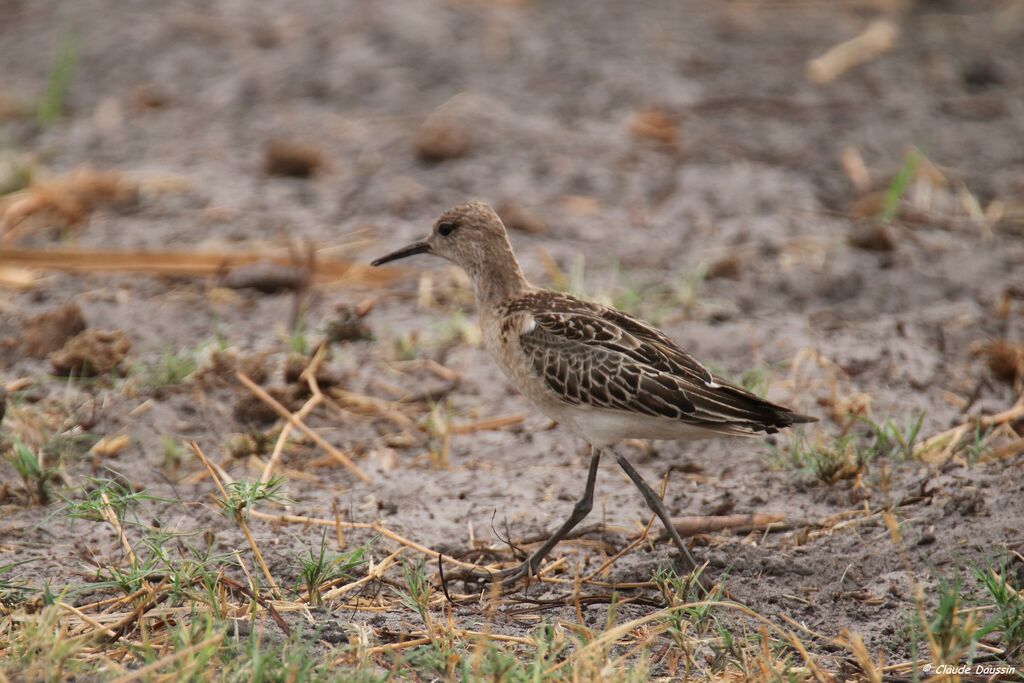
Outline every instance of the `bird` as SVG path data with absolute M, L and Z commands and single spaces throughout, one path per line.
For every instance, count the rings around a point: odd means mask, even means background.
M 565 522 L 520 565 L 498 573 L 502 584 L 536 576 L 545 557 L 591 512 L 601 454 L 610 452 L 664 526 L 688 572 L 694 572 L 698 565 L 675 528 L 663 501 L 616 446 L 627 438 L 689 441 L 706 437 L 768 434 L 815 419 L 766 400 L 711 372 L 658 328 L 617 309 L 532 285 L 526 278 L 512 248 L 506 228 L 497 213 L 484 202 L 468 202 L 447 209 L 435 221 L 429 236 L 371 261 L 374 267 L 424 253 L 448 260 L 464 270 L 472 282 L 484 345 L 510 384 L 552 420 L 572 431 L 590 445 L 590 461 L 584 490 Z

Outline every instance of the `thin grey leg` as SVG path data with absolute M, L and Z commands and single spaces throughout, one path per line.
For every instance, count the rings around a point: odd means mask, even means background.
M 674 543 L 682 554 L 685 561 L 689 566 L 688 571 L 693 572 L 698 566 L 673 524 L 670 516 L 662 501 L 655 492 L 625 457 L 616 452 L 616 459 L 618 463 L 641 492 L 647 504 L 660 520 Z
M 536 574 L 542 561 L 558 543 L 562 540 L 589 514 L 593 507 L 593 497 L 601 454 L 600 449 L 591 446 L 591 457 L 586 485 L 583 495 L 575 504 L 569 517 L 554 534 L 519 567 L 501 578 L 506 581 L 515 580 L 527 574 L 531 576 Z

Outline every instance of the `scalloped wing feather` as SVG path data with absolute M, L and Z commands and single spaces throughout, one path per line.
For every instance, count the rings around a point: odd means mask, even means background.
M 529 358 L 535 371 L 558 398 L 569 405 L 585 405 L 674 420 L 729 433 L 773 432 L 797 422 L 813 420 L 763 399 L 714 375 L 660 331 L 619 311 L 551 292 L 538 292 L 507 302 L 504 314 L 529 313 L 531 324 L 517 330 L 520 347 Z

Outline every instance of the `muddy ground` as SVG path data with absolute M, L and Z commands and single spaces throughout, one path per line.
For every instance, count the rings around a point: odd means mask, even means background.
M 6 1 L 0 4 L 0 95 L 16 105 L 40 97 L 61 41 L 73 34 L 78 54 L 63 116 L 50 126 L 12 112 L 0 122 L 0 146 L 55 175 L 86 165 L 136 178 L 176 178 L 128 203 L 102 204 L 77 228 L 19 233 L 18 247 L 228 249 L 307 240 L 364 261 L 424 234 L 439 210 L 472 197 L 500 205 L 528 276 L 545 285 L 570 284 L 656 321 L 694 355 L 733 377 L 757 368 L 772 397 L 823 420 L 804 431 L 811 442 L 826 445 L 850 421 L 843 411 L 858 404 L 875 421 L 907 426 L 923 413 L 922 438 L 1013 405 L 1018 393 L 971 350 L 990 338 L 1023 341 L 1024 229 L 1013 213 L 1024 196 L 1024 11 L 1012 2 L 916 2 L 894 20 L 903 28 L 890 52 L 822 87 L 806 80 L 805 62 L 860 31 L 877 13 L 868 3 L 566 2 L 553 3 L 281 2 Z M 259 477 L 250 457 L 230 458 L 226 445 L 253 417 L 239 383 L 194 374 L 179 385 L 154 386 L 138 379 L 172 350 L 206 364 L 212 348 L 263 361 L 266 387 L 283 385 L 280 369 L 292 347 L 318 343 L 340 306 L 374 305 L 364 319 L 374 338 L 336 344 L 326 366 L 350 392 L 386 400 L 439 387 L 453 424 L 522 413 L 519 425 L 451 436 L 445 464 L 437 461 L 438 440 L 423 431 L 430 405 L 404 407 L 413 424 L 404 429 L 379 416 L 318 410 L 308 421 L 329 442 L 351 454 L 373 480 L 363 484 L 308 442 L 285 453 L 289 513 L 377 522 L 419 543 L 457 555 L 470 549 L 470 536 L 510 558 L 498 535 L 526 538 L 556 527 L 581 489 L 587 460 L 581 446 L 506 387 L 474 337 L 471 293 L 456 273 L 426 258 L 411 262 L 382 289 L 354 283 L 315 288 L 307 298 L 299 336 L 290 329 L 295 296 L 222 289 L 214 279 L 105 274 L 50 274 L 26 290 L 0 289 L 1 378 L 12 388 L 5 429 L 58 405 L 91 414 L 83 434 L 131 438 L 117 456 L 69 455 L 62 493 L 108 470 L 173 502 L 148 504 L 145 518 L 182 531 L 213 528 L 220 551 L 245 547 L 237 527 L 211 504 L 212 484 L 186 448 L 180 464 L 168 463 L 170 446 L 193 439 L 236 480 Z M 975 596 L 969 566 L 1024 551 L 1024 457 L 1017 453 L 991 461 L 960 452 L 942 465 L 899 454 L 879 456 L 856 476 L 829 484 L 787 464 L 761 439 L 625 445 L 625 451 L 652 481 L 670 473 L 666 503 L 676 516 L 756 512 L 784 515 L 787 530 L 697 537 L 694 552 L 735 599 L 780 624 L 783 614 L 828 637 L 848 628 L 893 662 L 909 658 L 914 584 L 935 604 L 940 578 L 961 574 Z M 12 466 L 0 463 L 0 564 L 32 558 L 12 575 L 34 587 L 88 582 L 94 555 L 115 562 L 121 551 L 108 527 L 55 514 L 61 504 L 29 505 Z M 120 374 L 70 383 L 18 346 L 26 319 L 71 301 L 91 328 L 124 330 L 132 347 Z M 283 584 L 293 582 L 296 555 L 319 542 L 320 529 L 253 521 L 253 532 Z M 632 528 L 648 519 L 642 500 L 621 473 L 606 464 L 599 480 L 594 521 Z M 889 226 L 878 229 L 869 193 L 889 188 L 912 146 L 926 156 Z M 415 618 L 399 608 L 383 615 L 327 610 L 316 615 L 325 640 L 347 641 L 352 620 L 396 632 Z M 323 161 L 308 179 L 267 173 L 265 147 L 281 140 L 314 148 Z M 608 579 L 641 582 L 674 557 L 670 545 L 657 541 L 617 560 Z M 611 533 L 557 549 L 574 566 L 595 566 L 627 537 Z M 895 507 L 903 542 L 896 546 L 879 513 L 822 533 L 835 514 Z M 840 160 L 849 147 L 864 160 L 871 186 L 857 188 Z M 493 629 L 519 635 L 535 624 L 497 613 Z M 808 636 L 808 645 L 834 669 L 843 665 L 834 647 Z M 455 385 L 409 359 L 425 357 L 459 374 Z M 461 606 L 455 617 L 470 628 L 486 620 L 478 607 Z M 551 606 L 537 617 L 575 620 L 574 608 Z M 604 623 L 606 604 L 582 607 L 589 624 Z M 848 432 L 870 445 L 869 427 L 858 421 Z M 397 547 L 381 538 L 371 550 L 378 559 Z M 630 604 L 621 614 L 635 617 L 655 608 Z M 349 543 L 367 542 L 372 531 L 351 531 Z

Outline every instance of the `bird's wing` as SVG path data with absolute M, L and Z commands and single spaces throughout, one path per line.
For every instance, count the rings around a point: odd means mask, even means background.
M 532 323 L 521 328 L 519 339 L 521 347 L 531 360 L 535 370 L 553 392 L 568 404 L 588 405 L 667 418 L 710 427 L 739 427 L 744 429 L 773 431 L 797 421 L 802 417 L 715 376 L 665 335 L 645 323 L 613 309 L 561 297 L 540 305 L 524 306 L 518 310 L 531 316 Z

